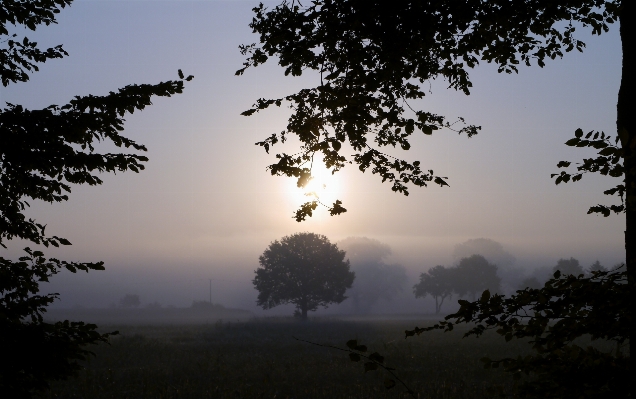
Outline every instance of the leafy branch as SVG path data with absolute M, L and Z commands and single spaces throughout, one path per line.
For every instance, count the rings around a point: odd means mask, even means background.
M 575 137 L 564 143 L 569 146 L 581 148 L 593 148 L 598 151 L 595 158 L 585 158 L 582 163 L 576 163 L 576 173 L 571 173 L 563 171 L 557 174 L 551 174 L 551 178 L 555 178 L 555 184 L 574 182 L 580 181 L 585 173 L 598 173 L 604 176 L 608 176 L 618 178 L 623 176 L 623 183 L 604 191 L 604 195 L 618 195 L 621 201 L 620 205 L 612 205 L 608 206 L 599 204 L 589 208 L 588 214 L 595 213 L 600 213 L 606 218 L 613 212 L 617 214 L 625 212 L 625 197 L 626 188 L 624 182 L 624 176 L 625 172 L 622 160 L 624 156 L 624 150 L 618 146 L 619 142 L 618 136 L 612 141 L 612 137 L 603 132 L 591 131 L 584 135 L 583 130 L 579 128 L 575 132 Z M 557 164 L 557 168 L 568 168 L 572 163 L 568 161 L 562 161 Z

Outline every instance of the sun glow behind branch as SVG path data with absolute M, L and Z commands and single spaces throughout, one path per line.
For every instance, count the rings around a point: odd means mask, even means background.
M 339 174 L 333 175 L 320 161 L 316 161 L 312 168 L 312 179 L 303 187 L 297 187 L 296 183 L 296 179 L 286 179 L 284 188 L 286 196 L 293 207 L 296 209 L 306 202 L 317 201 L 329 207 L 342 195 Z M 326 208 L 321 206 L 313 216 L 321 218 L 329 214 Z

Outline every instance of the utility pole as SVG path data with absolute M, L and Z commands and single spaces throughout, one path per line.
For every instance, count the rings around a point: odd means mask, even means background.
M 212 295 L 212 279 L 209 279 L 209 301 L 211 305 L 212 303 L 211 299 Z

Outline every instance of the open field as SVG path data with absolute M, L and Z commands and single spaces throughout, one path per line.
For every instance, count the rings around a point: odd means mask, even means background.
M 164 326 L 111 326 L 103 330 L 119 330 L 121 334 L 113 338 L 111 345 L 101 345 L 95 348 L 96 357 L 87 362 L 85 369 L 76 378 L 54 384 L 51 390 L 43 394 L 43 398 L 350 398 L 398 398 L 409 397 L 399 385 L 388 391 L 383 387 L 384 373 L 376 371 L 364 373 L 362 363 L 351 362 L 346 353 L 295 341 L 294 337 L 319 343 L 344 347 L 347 340 L 354 338 L 386 357 L 385 363 L 397 369 L 400 377 L 423 398 L 490 398 L 488 386 L 509 390 L 512 385 L 511 379 L 497 370 L 484 370 L 479 359 L 486 355 L 497 357 L 519 353 L 526 349 L 521 343 L 505 343 L 495 335 L 462 339 L 460 331 L 445 334 L 438 332 L 405 340 L 403 331 L 418 324 L 416 320 L 382 321 L 315 320 L 304 323 L 291 319 L 259 319 L 240 323 L 220 322 L 208 325 Z
M 215 309 L 169 308 L 148 309 L 144 308 L 123 309 L 119 308 L 96 308 L 49 309 L 45 315 L 45 319 L 50 322 L 68 320 L 78 320 L 99 325 L 163 325 L 178 324 L 199 325 L 213 323 L 220 321 L 243 322 L 253 318 L 253 314 L 245 310 L 219 307 L 221 308 Z

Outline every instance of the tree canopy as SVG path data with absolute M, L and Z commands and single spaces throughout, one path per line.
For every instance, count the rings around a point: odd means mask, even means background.
M 430 294 L 435 300 L 435 314 L 439 314 L 445 298 L 451 298 L 454 290 L 454 279 L 455 275 L 454 270 L 445 267 L 441 265 L 438 265 L 421 274 L 419 282 L 413 286 L 413 291 L 416 298 L 424 298 Z
M 553 267 L 553 272 L 559 271 L 560 273 L 565 275 L 569 274 L 577 276 L 584 273 L 583 267 L 582 267 L 577 259 L 572 257 L 569 259 L 559 259 L 556 266 Z
M 122 134 L 125 117 L 150 105 L 152 96 L 170 97 L 183 91 L 185 81 L 191 80 L 192 76 L 185 77 L 180 70 L 178 79 L 154 84 L 130 85 L 105 95 L 90 95 L 76 96 L 64 105 L 51 105 L 43 109 L 29 110 L 18 104 L 8 104 L 0 110 L 0 244 L 4 248 L 6 240 L 21 239 L 46 246 L 71 245 L 68 239 L 45 233 L 45 225 L 25 216 L 30 200 L 40 200 L 52 203 L 66 201 L 73 184 L 101 185 L 100 173 L 132 171 L 137 172 L 144 169 L 145 156 L 123 152 L 99 152 L 100 143 L 109 142 L 118 148 L 146 152 L 145 147 Z M 15 261 L 0 257 L 0 345 L 4 357 L 0 365 L 0 390 L 8 397 L 30 397 L 38 390 L 46 388 L 50 380 L 66 378 L 80 368 L 79 362 L 92 353 L 84 345 L 106 341 L 110 334 L 98 333 L 96 325 L 69 321 L 47 323 L 42 319 L 47 306 L 59 297 L 56 293 L 40 295 L 40 284 L 63 269 L 73 272 L 105 269 L 102 262 L 70 262 L 44 258 L 43 252 L 25 248 L 26 255 Z M 39 48 L 37 43 L 8 32 L 11 25 L 33 30 L 43 25 L 55 24 L 57 14 L 73 0 L 3 0 L 0 4 L 0 76 L 3 86 L 28 81 L 31 73 L 39 70 L 38 64 L 68 55 L 61 45 L 46 49 Z
M 410 149 L 410 137 L 417 131 L 429 135 L 439 130 L 450 130 L 470 137 L 478 133 L 481 127 L 468 124 L 460 117 L 451 118 L 416 108 L 412 103 L 427 94 L 428 82 L 437 79 L 446 80 L 449 88 L 468 94 L 472 85 L 469 72 L 481 62 L 496 63 L 500 72 L 517 72 L 519 64 L 543 66 L 547 59 L 553 59 L 573 50 L 583 51 L 585 44 L 573 36 L 577 25 L 589 27 L 595 35 L 607 31 L 609 25 L 617 20 L 620 2 L 593 0 L 546 1 L 510 0 L 448 2 L 444 1 L 387 3 L 383 1 L 339 0 L 315 0 L 304 5 L 295 1 L 285 1 L 270 10 L 262 4 L 254 9 L 255 16 L 250 26 L 258 36 L 261 43 L 241 46 L 241 50 L 248 58 L 237 75 L 274 57 L 287 75 L 297 76 L 312 72 L 316 74 L 317 85 L 280 98 L 259 100 L 243 114 L 250 115 L 275 105 L 290 104 L 292 114 L 284 131 L 276 133 L 257 143 L 267 151 L 290 135 L 296 136 L 302 144 L 298 152 L 276 154 L 277 161 L 269 166 L 270 174 L 296 177 L 300 187 L 311 177 L 311 161 L 316 153 L 321 155 L 326 166 L 336 172 L 349 163 L 357 165 L 361 171 L 369 170 L 392 185 L 392 190 L 408 195 L 410 186 L 448 185 L 446 177 L 422 166 L 419 161 L 410 162 L 384 154 L 380 148 L 388 146 Z M 308 201 L 296 214 L 296 220 L 304 220 L 317 205 Z M 340 150 L 346 142 L 355 152 L 348 158 Z M 334 203 L 330 210 L 333 215 L 341 212 L 341 203 Z
M 345 259 L 345 252 L 339 249 L 324 236 L 312 233 L 298 233 L 272 242 L 259 258 L 259 267 L 255 271 L 255 276 L 253 283 L 258 292 L 257 304 L 265 309 L 269 309 L 284 304 L 291 303 L 295 305 L 298 313 L 303 319 L 307 319 L 307 311 L 314 311 L 321 307 L 326 307 L 332 303 L 340 303 L 346 299 L 345 291 L 352 286 L 355 274 L 350 271 L 349 261 Z
M 587 173 L 623 178 L 623 182 L 605 191 L 605 195 L 618 195 L 621 201 L 618 205 L 592 205 L 588 212 L 608 216 L 612 213 L 626 213 L 625 245 L 627 286 L 630 294 L 622 313 L 629 313 L 631 340 L 636 329 L 636 197 L 636 126 L 633 114 L 636 92 L 636 47 L 636 2 L 616 0 L 525 0 L 393 2 L 350 0 L 315 0 L 304 4 L 291 0 L 267 10 L 262 4 L 254 9 L 255 16 L 250 26 L 259 37 L 259 43 L 240 47 L 247 59 L 239 74 L 274 57 L 287 75 L 315 74 L 317 84 L 281 98 L 259 100 L 243 114 L 248 115 L 285 103 L 293 109 L 286 128 L 257 143 L 267 151 L 290 136 L 296 136 L 301 142 L 300 148 L 289 153 L 281 152 L 269 167 L 271 174 L 297 177 L 299 187 L 309 180 L 314 154 L 321 154 L 326 166 L 336 172 L 348 164 L 356 164 L 361 171 L 369 170 L 391 184 L 394 191 L 408 194 L 409 186 L 425 186 L 431 182 L 443 186 L 449 184 L 444 176 L 422 166 L 419 161 L 410 162 L 384 154 L 381 147 L 391 146 L 409 150 L 411 137 L 417 130 L 427 135 L 446 128 L 472 137 L 481 127 L 464 123 L 460 117 L 450 119 L 412 106 L 414 101 L 425 96 L 428 81 L 442 79 L 453 89 L 469 95 L 472 84 L 468 72 L 482 62 L 495 64 L 500 72 L 514 73 L 521 64 L 544 66 L 546 60 L 560 58 L 568 51 L 583 51 L 585 44 L 574 35 L 582 26 L 596 36 L 608 31 L 612 23 L 619 22 L 622 50 L 622 77 L 618 94 L 615 138 L 602 132 L 577 129 L 566 145 L 597 150 L 597 155 L 575 164 L 576 172 L 567 171 L 573 162 L 563 161 L 556 166 L 567 169 L 553 175 L 556 184 L 578 181 Z M 304 220 L 317 206 L 315 201 L 306 203 L 295 213 L 296 221 Z M 331 215 L 341 213 L 342 203 L 336 202 L 330 210 Z M 345 142 L 355 153 L 348 158 L 341 151 Z M 636 354 L 631 345 L 630 358 Z

